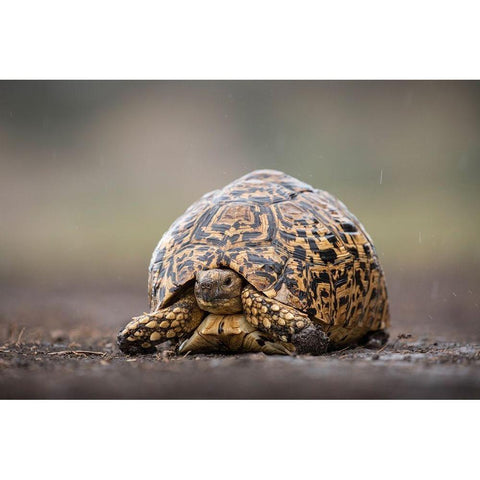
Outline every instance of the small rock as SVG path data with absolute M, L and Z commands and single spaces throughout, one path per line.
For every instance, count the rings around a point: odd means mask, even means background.
M 379 354 L 376 354 L 372 355 L 371 359 L 373 360 L 377 360 L 381 357 L 380 356 Z

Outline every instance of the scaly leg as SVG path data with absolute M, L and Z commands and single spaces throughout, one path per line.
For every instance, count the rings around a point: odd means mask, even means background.
M 184 337 L 193 331 L 200 324 L 205 313 L 198 306 L 192 289 L 175 303 L 165 308 L 133 318 L 118 335 L 117 340 L 118 345 L 121 351 L 128 354 L 147 353 L 153 353 L 155 350 L 154 346 L 168 340 L 178 340 Z
M 271 338 L 283 342 L 292 343 L 295 347 L 297 353 L 310 353 L 316 355 L 323 353 L 327 350 L 328 344 L 328 337 L 319 324 L 312 322 L 308 316 L 292 307 L 283 304 L 273 299 L 267 297 L 248 285 L 242 290 L 242 299 L 243 307 L 246 318 L 252 325 L 260 330 L 269 334 Z

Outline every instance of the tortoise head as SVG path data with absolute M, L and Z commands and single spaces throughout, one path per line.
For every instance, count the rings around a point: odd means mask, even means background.
M 211 269 L 210 270 L 200 271 L 196 273 L 196 281 L 194 291 L 197 302 L 200 308 L 211 313 L 220 314 L 228 314 L 237 313 L 242 311 L 241 293 L 244 282 L 243 278 L 231 269 Z

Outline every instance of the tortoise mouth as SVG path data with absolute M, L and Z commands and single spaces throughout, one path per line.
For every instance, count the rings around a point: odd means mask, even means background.
M 205 299 L 200 296 L 196 296 L 197 303 L 200 308 L 208 313 L 219 314 L 230 314 L 239 313 L 243 311 L 243 307 L 240 296 L 231 298 L 221 298 Z

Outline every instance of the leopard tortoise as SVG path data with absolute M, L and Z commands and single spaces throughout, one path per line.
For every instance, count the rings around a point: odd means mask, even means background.
M 297 353 L 318 354 L 350 344 L 366 344 L 381 345 L 389 338 L 385 330 L 389 322 L 389 311 L 385 278 L 371 239 L 355 216 L 349 212 L 344 204 L 329 193 L 317 189 L 281 172 L 272 170 L 258 170 L 244 176 L 221 189 L 206 194 L 173 223 L 155 248 L 150 262 L 148 288 L 151 312 L 133 318 L 118 335 L 119 349 L 128 354 L 155 352 L 155 345 L 172 340 L 178 352 L 258 352 L 286 354 Z

